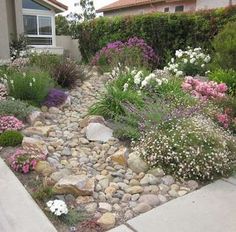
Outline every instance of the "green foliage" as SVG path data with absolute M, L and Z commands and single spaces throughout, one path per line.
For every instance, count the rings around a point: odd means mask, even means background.
M 225 70 L 221 69 L 217 69 L 213 71 L 209 74 L 209 79 L 214 81 L 218 83 L 224 83 L 228 86 L 229 90 L 229 93 L 233 95 L 234 97 L 236 94 L 236 71 L 232 70 L 234 69 Z
M 39 201 L 43 201 L 43 202 L 51 199 L 54 195 L 55 194 L 52 187 L 48 186 L 37 186 L 36 192 L 35 190 L 32 194 L 32 195 L 34 199 Z
M 80 42 L 81 53 L 85 61 L 89 61 L 92 56 L 108 43 L 118 40 L 124 41 L 131 37 L 136 36 L 145 40 L 156 52 L 160 56 L 162 65 L 165 65 L 165 56 L 173 56 L 174 51 L 180 49 L 184 49 L 188 46 L 195 47 L 200 47 L 204 49 L 211 49 L 211 40 L 227 22 L 235 20 L 236 7 L 234 7 L 221 10 L 216 10 L 203 12 L 176 14 L 169 14 L 159 13 L 142 15 L 125 17 L 117 17 L 109 18 L 105 17 L 73 25 L 72 30 L 73 37 L 78 38 Z
M 33 71 L 29 70 L 24 73 L 17 71 L 13 71 L 4 77 L 8 83 L 9 93 L 9 95 L 15 98 L 16 99 L 28 101 L 34 105 L 39 106 L 45 98 L 47 96 L 49 89 L 53 87 L 54 85 L 53 81 L 50 76 L 47 72 L 35 71 L 36 70 Z
M 33 66 L 39 67 L 41 69 L 50 72 L 54 69 L 55 66 L 60 64 L 62 62 L 63 58 L 62 56 L 53 54 L 45 53 L 39 53 L 41 54 L 34 52 L 36 53 L 32 53 L 29 58 L 30 58 L 30 64 Z
M 123 91 L 123 88 L 121 89 L 116 86 L 114 86 L 111 84 L 106 87 L 106 91 L 102 97 L 101 100 L 96 103 L 90 108 L 89 113 L 93 115 L 101 115 L 106 118 L 110 119 L 113 118 L 118 115 L 122 115 L 125 114 L 125 109 L 123 104 L 127 102 L 131 103 L 138 107 L 140 107 L 143 105 L 143 101 L 142 96 L 141 96 L 135 91 L 130 90 L 126 91 Z
M 214 63 L 220 67 L 224 69 L 232 69 L 236 70 L 236 22 L 232 22 L 227 24 L 223 30 L 214 38 L 213 42 L 213 46 L 215 50 L 215 52 Z
M 23 102 L 19 100 L 3 100 L 1 101 L 0 102 L 0 116 L 9 115 L 15 116 L 17 118 L 25 121 L 27 117 L 34 109 L 34 108 L 27 103 Z
M 74 226 L 79 225 L 77 224 L 87 219 L 88 215 L 87 215 L 83 212 L 79 211 L 75 209 L 70 209 L 66 215 L 62 215 L 60 218 L 66 225 L 70 226 Z
M 18 36 L 20 37 L 15 37 L 13 36 L 10 43 L 10 55 L 12 59 L 14 59 L 25 56 L 27 55 L 23 53 L 26 52 L 28 48 L 27 49 L 28 42 L 27 37 L 26 37 L 22 34 L 20 35 Z
M 236 149 L 235 142 L 235 138 L 211 121 L 211 120 L 200 115 L 195 115 L 197 116 L 163 122 L 155 128 L 143 135 L 139 142 L 135 148 L 151 167 L 162 167 L 165 173 L 173 175 L 179 178 L 188 180 L 192 179 L 204 181 L 212 180 L 222 176 L 227 176 L 232 172 L 232 168 L 236 158 L 235 153 Z
M 65 17 L 61 15 L 57 15 L 55 18 L 56 30 L 56 35 L 70 35 L 70 24 L 66 17 Z
M 52 76 L 59 86 L 66 88 L 71 88 L 75 86 L 76 81 L 82 78 L 80 70 L 78 65 L 74 61 L 67 59 L 65 62 L 60 64 L 56 66 L 52 72 Z
M 10 146 L 14 147 L 21 144 L 23 139 L 23 135 L 20 132 L 16 131 L 7 131 L 3 132 L 0 136 L 0 146 L 6 147 Z

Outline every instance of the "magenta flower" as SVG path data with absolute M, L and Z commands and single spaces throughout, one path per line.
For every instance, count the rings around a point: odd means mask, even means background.
M 21 130 L 24 126 L 23 122 L 17 119 L 16 117 L 12 116 L 1 116 L 0 119 L 0 133 L 1 133 L 7 130 Z

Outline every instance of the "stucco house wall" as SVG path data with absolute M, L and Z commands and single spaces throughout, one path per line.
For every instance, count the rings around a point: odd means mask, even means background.
M 161 3 L 157 3 L 150 5 L 145 5 L 133 7 L 125 8 L 122 9 L 105 12 L 104 11 L 104 16 L 112 17 L 115 16 L 120 16 L 133 15 L 149 13 L 154 12 L 164 12 L 165 7 L 169 7 L 169 12 L 174 13 L 175 11 L 175 7 L 178 6 L 183 5 L 184 7 L 184 12 L 195 11 L 196 7 L 196 0 L 191 0 L 189 1 L 184 1 L 170 2 L 164 3 L 166 2 Z
M 0 36 L 0 60 L 6 60 L 10 58 L 9 51 L 9 34 L 7 20 L 7 5 L 5 0 L 1 0 L 0 3 L 1 14 L 0 15 L 0 27 L 1 31 Z
M 196 10 L 215 9 L 214 8 L 226 7 L 230 5 L 230 0 L 197 0 L 196 6 Z M 232 0 L 232 4 L 236 4 L 236 0 Z

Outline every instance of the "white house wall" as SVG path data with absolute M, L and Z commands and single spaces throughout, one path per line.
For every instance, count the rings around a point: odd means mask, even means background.
M 212 9 L 216 8 L 225 7 L 229 6 L 230 0 L 197 0 L 196 5 L 196 10 Z M 235 4 L 236 4 L 236 0 L 232 0 L 232 3 Z

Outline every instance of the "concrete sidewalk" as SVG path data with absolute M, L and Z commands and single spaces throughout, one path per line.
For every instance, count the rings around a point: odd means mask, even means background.
M 57 231 L 52 224 L 44 214 L 25 189 L 14 174 L 11 171 L 3 161 L 0 157 L 0 232 L 55 232 Z
M 235 176 L 230 178 L 217 181 L 202 188 L 201 189 L 182 197 L 176 199 L 154 209 L 127 222 L 126 224 L 111 230 L 108 232 L 236 232 L 236 180 Z

